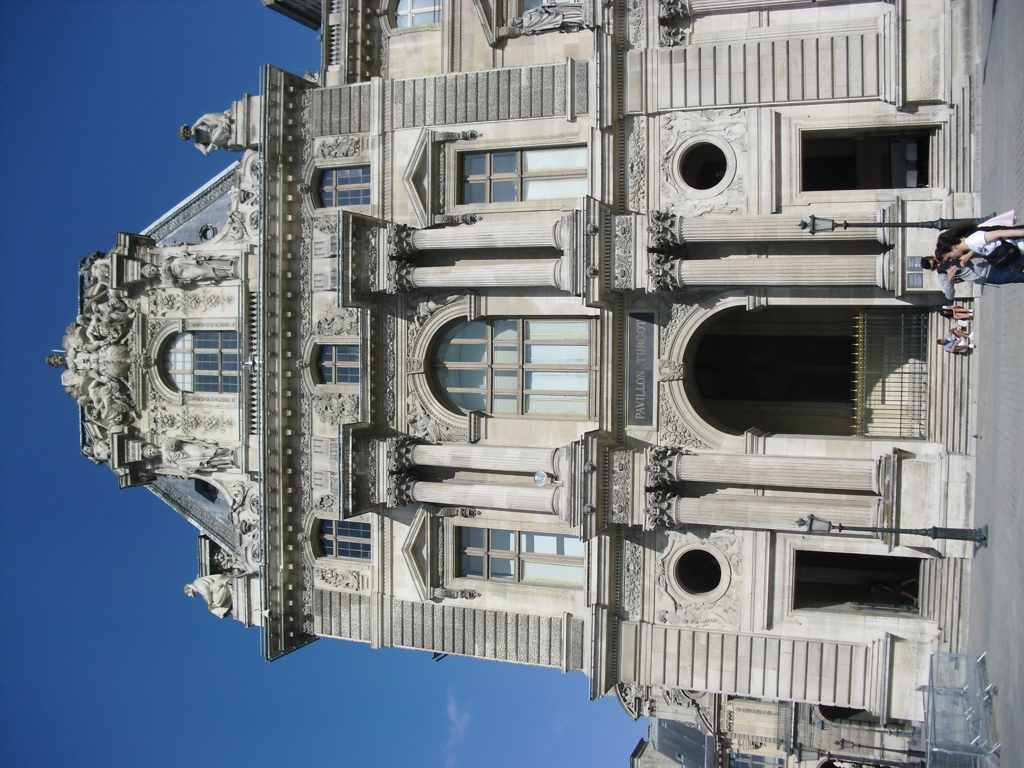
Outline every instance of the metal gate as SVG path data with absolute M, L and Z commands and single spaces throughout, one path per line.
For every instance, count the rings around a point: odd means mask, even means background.
M 928 398 L 926 342 L 928 316 L 926 312 L 872 309 L 859 312 L 856 317 L 854 335 L 854 374 L 855 434 L 863 436 L 917 438 L 925 437 Z

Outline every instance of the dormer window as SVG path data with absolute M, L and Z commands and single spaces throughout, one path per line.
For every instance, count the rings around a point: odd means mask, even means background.
M 329 557 L 337 557 L 369 560 L 371 556 L 371 526 L 367 523 L 344 521 L 320 520 L 319 525 L 318 543 L 321 555 Z
M 179 392 L 237 393 L 239 389 L 238 333 L 234 331 L 196 331 L 177 334 L 165 348 L 163 359 L 164 373 Z
M 400 28 L 437 23 L 441 21 L 441 7 L 440 0 L 399 0 L 395 12 L 396 26 Z
M 339 207 L 363 205 L 370 205 L 370 193 L 371 171 L 369 165 L 363 165 L 338 168 L 322 170 L 318 187 L 318 202 L 321 207 Z
M 351 344 L 340 344 L 336 345 L 320 345 L 317 357 L 317 368 L 320 384 L 360 383 L 359 355 L 359 346 Z

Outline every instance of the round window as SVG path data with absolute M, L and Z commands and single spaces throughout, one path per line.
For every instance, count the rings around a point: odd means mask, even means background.
M 699 190 L 706 190 L 717 186 L 724 178 L 728 169 L 728 160 L 723 150 L 714 144 L 706 142 L 701 142 L 693 145 L 685 151 L 680 161 L 680 172 L 684 182 L 692 188 Z
M 692 595 L 706 594 L 716 589 L 722 581 L 722 570 L 721 565 L 716 557 L 708 551 L 701 549 L 692 549 L 683 553 L 676 562 L 675 571 L 676 578 L 681 587 L 688 593 Z

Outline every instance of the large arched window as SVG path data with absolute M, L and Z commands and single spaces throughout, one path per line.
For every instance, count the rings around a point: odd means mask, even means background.
M 341 557 L 359 559 L 371 559 L 371 526 L 367 523 L 344 521 L 321 520 L 319 524 L 318 539 L 320 554 L 329 557 Z
M 481 411 L 500 416 L 524 415 L 588 417 L 590 407 L 591 357 L 589 339 L 589 321 L 582 319 L 548 320 L 494 319 L 458 323 L 445 333 L 433 356 L 435 381 L 456 408 L 466 412 Z
M 395 12 L 396 26 L 400 28 L 423 25 L 440 22 L 441 18 L 441 5 L 440 0 L 399 0 Z
M 238 334 L 234 331 L 194 331 L 177 334 L 165 348 L 163 359 L 164 372 L 176 389 L 182 392 L 237 393 L 239 388 Z

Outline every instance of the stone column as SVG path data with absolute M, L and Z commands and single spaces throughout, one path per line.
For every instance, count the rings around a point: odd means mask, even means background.
M 715 13 L 778 9 L 793 6 L 807 5 L 808 0 L 690 0 L 690 11 L 693 15 Z
M 466 265 L 442 267 L 410 267 L 407 271 L 407 278 L 413 288 L 452 288 L 456 287 L 477 288 L 502 287 L 550 287 L 561 288 L 560 271 L 561 259 L 545 260 L 525 260 L 520 263 L 506 260 L 481 263 L 477 265 Z
M 727 485 L 745 485 L 851 491 L 864 491 L 877 494 L 881 492 L 879 486 L 878 462 L 872 460 L 840 459 L 770 456 L 743 454 L 689 454 L 656 447 L 648 452 L 648 471 L 656 480 L 705 482 Z
M 680 286 L 872 286 L 884 288 L 883 255 L 860 255 L 828 256 L 823 255 L 755 257 L 733 256 L 716 259 L 683 259 L 675 262 L 674 276 Z
M 648 509 L 649 516 L 654 511 L 668 514 L 675 524 L 707 525 L 765 530 L 806 531 L 796 521 L 812 514 L 843 525 L 870 526 L 877 524 L 880 499 L 867 497 L 862 500 L 835 499 L 777 496 L 715 493 L 699 497 L 683 497 L 659 494 Z
M 830 233 L 822 233 L 812 236 L 800 228 L 799 224 L 807 216 L 777 215 L 759 216 L 697 217 L 683 217 L 678 221 L 678 234 L 683 242 L 720 242 L 739 241 L 743 242 L 794 241 L 816 242 L 821 239 L 830 240 L 877 240 L 877 229 L 868 227 L 836 230 Z M 848 217 L 834 216 L 835 220 L 862 223 L 875 223 L 874 217 L 861 215 Z M 885 225 L 878 223 L 879 228 Z
M 477 248 L 513 248 L 546 247 L 562 249 L 560 234 L 560 222 L 531 224 L 517 223 L 494 224 L 487 223 L 435 229 L 417 230 L 411 234 L 411 244 L 414 251 Z
M 413 465 L 451 467 L 477 470 L 528 473 L 544 472 L 554 476 L 558 475 L 558 449 L 525 448 L 456 444 L 441 444 L 437 445 L 413 445 L 409 452 L 409 457 Z
M 562 489 L 558 486 L 541 486 L 484 484 L 470 483 L 412 481 L 409 486 L 409 496 L 414 502 L 434 504 L 441 506 L 478 507 L 517 511 L 546 513 L 559 515 L 562 511 Z

